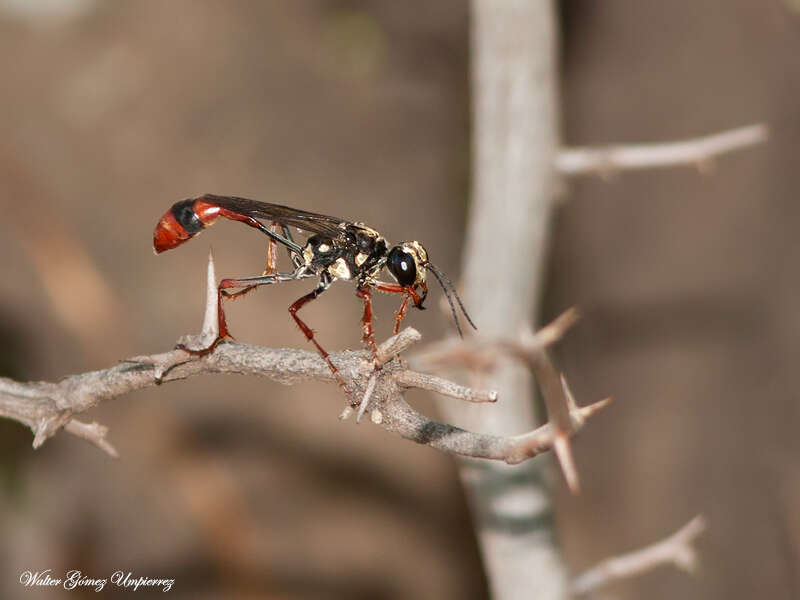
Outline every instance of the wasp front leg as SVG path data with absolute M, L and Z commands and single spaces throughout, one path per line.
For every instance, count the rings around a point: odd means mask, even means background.
M 395 315 L 394 322 L 393 334 L 396 335 L 399 333 L 401 323 L 405 315 L 411 298 L 410 294 L 406 292 L 402 302 Z
M 399 333 L 401 323 L 406 314 L 410 299 L 413 300 L 415 308 L 423 309 L 422 303 L 427 295 L 427 286 L 423 281 L 420 285 L 423 290 L 422 297 L 418 294 L 414 286 L 403 286 L 396 284 L 377 281 L 372 284 L 377 290 L 388 293 L 400 293 L 404 294 L 403 300 L 395 315 L 393 334 Z

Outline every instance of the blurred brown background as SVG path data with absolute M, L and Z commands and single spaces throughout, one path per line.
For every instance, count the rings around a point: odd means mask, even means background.
M 240 226 L 224 223 L 190 245 L 156 258 L 150 248 L 151 227 L 173 201 L 205 192 L 238 194 L 363 220 L 395 239 L 420 238 L 445 270 L 457 276 L 469 186 L 468 10 L 466 2 L 400 3 L 388 0 L 291 2 L 135 2 L 0 0 L 0 203 L 2 374 L 21 379 L 47 379 L 106 366 L 127 356 L 163 350 L 200 325 L 206 253 L 213 245 L 219 275 L 253 275 L 263 268 L 263 238 Z M 576 572 L 605 557 L 657 540 L 702 512 L 711 526 L 701 543 L 703 569 L 696 578 L 666 568 L 611 589 L 618 598 L 800 598 L 800 411 L 797 400 L 798 312 L 797 172 L 800 15 L 796 1 L 639 2 L 570 0 L 562 3 L 563 136 L 570 145 L 686 138 L 763 120 L 773 128 L 769 145 L 724 157 L 709 176 L 685 168 L 622 174 L 609 183 L 588 177 L 567 182 L 555 228 L 545 319 L 576 303 L 586 316 L 556 354 L 584 403 L 612 393 L 617 404 L 588 427 L 576 443 L 585 492 L 575 499 L 558 490 L 558 522 L 569 566 Z M 391 436 L 377 427 L 337 421 L 343 399 L 331 385 L 311 384 L 289 388 L 250 378 L 208 377 L 122 397 L 90 415 L 108 426 L 122 459 L 114 461 L 82 441 L 62 433 L 33 453 L 28 430 L 0 421 L 0 598 L 46 595 L 16 583 L 23 569 L 78 570 L 104 578 L 118 569 L 178 579 L 172 594 L 182 598 L 485 598 L 486 587 L 464 503 L 450 458 Z M 262 291 L 230 307 L 229 322 L 239 340 L 273 346 L 305 346 L 284 308 L 307 289 L 300 282 Z M 340 284 L 305 313 L 328 348 L 356 347 L 360 310 L 351 286 Z M 410 317 L 428 340 L 438 339 L 448 324 L 435 310 Z M 379 331 L 387 334 L 393 303 L 381 297 Z M 428 398 L 413 398 L 425 412 L 435 413 Z

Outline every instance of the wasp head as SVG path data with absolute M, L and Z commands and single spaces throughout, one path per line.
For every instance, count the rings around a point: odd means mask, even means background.
M 455 306 L 456 302 L 462 313 L 470 325 L 475 328 L 474 324 L 465 309 L 452 283 L 444 273 L 428 260 L 427 252 L 419 242 L 413 241 L 400 244 L 392 248 L 387 257 L 386 267 L 401 286 L 414 290 L 419 286 L 422 291 L 422 296 L 414 296 L 415 306 L 420 309 L 427 294 L 427 285 L 425 281 L 426 272 L 430 271 L 442 287 L 452 312 L 459 335 L 463 335 Z
M 387 255 L 386 266 L 390 273 L 401 286 L 409 288 L 421 287 L 426 292 L 425 278 L 428 261 L 427 252 L 419 242 L 411 241 L 394 246 Z M 423 296 L 417 304 L 418 309 L 422 307 Z

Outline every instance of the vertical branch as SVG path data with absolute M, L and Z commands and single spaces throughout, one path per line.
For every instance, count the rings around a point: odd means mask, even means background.
M 554 182 L 554 160 L 557 152 L 556 63 L 556 26 L 553 0 L 507 0 L 503 2 L 472 0 L 472 69 L 474 184 L 463 271 L 463 295 L 483 336 L 514 338 L 537 315 L 541 279 L 547 251 Z M 461 478 L 468 491 L 493 598 L 500 600 L 521 598 L 543 600 L 567 596 L 566 573 L 554 542 L 551 500 L 542 471 L 543 460 L 513 467 L 464 461 L 461 465 Z M 477 406 L 439 405 L 446 418 L 468 427 L 496 435 L 510 435 L 532 429 L 536 423 L 531 382 L 524 369 L 507 363 L 493 373 L 489 386 L 499 390 L 502 410 L 486 411 Z

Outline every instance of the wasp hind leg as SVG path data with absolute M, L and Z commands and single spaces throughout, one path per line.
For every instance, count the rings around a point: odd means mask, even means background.
M 295 280 L 297 277 L 293 274 L 283 274 L 277 273 L 254 277 L 230 279 L 223 279 L 219 284 L 217 290 L 218 327 L 216 338 L 207 347 L 197 349 L 188 347 L 184 344 L 179 344 L 175 347 L 197 356 L 201 356 L 209 354 L 216 348 L 219 343 L 226 339 L 234 339 L 229 332 L 223 307 L 223 300 L 228 299 L 233 299 L 241 297 L 256 288 L 265 285 Z M 236 291 L 229 290 L 240 288 Z
M 269 237 L 267 244 L 266 263 L 263 275 L 269 275 L 277 273 L 278 249 L 278 242 L 274 237 Z M 277 222 L 273 222 L 269 225 L 269 229 L 272 233 L 276 234 L 280 231 L 286 239 L 294 245 L 294 240 L 288 227 Z M 300 268 L 303 264 L 302 257 L 287 246 L 287 253 L 295 269 Z M 245 293 L 237 294 L 236 297 Z

